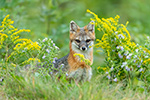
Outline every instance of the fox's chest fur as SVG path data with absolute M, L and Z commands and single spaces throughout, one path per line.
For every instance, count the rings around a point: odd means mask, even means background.
M 78 81 L 84 80 L 87 81 L 85 80 L 89 81 L 91 79 L 92 73 L 92 68 L 89 66 L 84 63 L 86 62 L 81 62 L 81 60 L 76 56 L 75 58 L 74 54 L 77 53 L 83 54 L 85 58 L 90 60 L 92 65 L 93 60 L 93 48 L 91 48 L 91 50 L 84 52 L 83 52 L 72 47 L 71 42 L 70 44 L 70 52 L 68 57 L 68 61 L 67 59 L 69 68 L 68 71 L 68 78 L 75 78 L 77 82 Z

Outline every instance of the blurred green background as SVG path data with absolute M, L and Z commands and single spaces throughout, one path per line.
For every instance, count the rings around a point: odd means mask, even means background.
M 10 18 L 15 21 L 14 25 L 20 29 L 24 28 L 26 29 L 30 29 L 32 33 L 28 34 L 22 34 L 21 36 L 25 38 L 29 38 L 33 40 L 33 41 L 37 41 L 39 39 L 43 39 L 46 37 L 52 38 L 61 51 L 60 56 L 61 57 L 65 55 L 69 52 L 69 24 L 71 20 L 73 20 L 81 27 L 89 23 L 90 19 L 92 16 L 90 14 L 86 13 L 86 10 L 89 9 L 97 14 L 101 18 L 115 17 L 116 15 L 120 15 L 120 23 L 126 24 L 126 21 L 129 21 L 128 27 L 127 27 L 131 35 L 133 41 L 140 44 L 144 44 L 145 36 L 144 34 L 150 35 L 149 29 L 150 27 L 150 1 L 148 0 L 0 0 L 0 21 L 8 14 L 10 14 Z M 104 57 L 103 53 L 99 53 L 95 52 L 94 55 L 95 58 L 94 63 L 97 67 L 101 61 L 101 65 L 105 64 L 104 63 Z M 100 32 L 96 31 L 96 36 L 97 38 L 101 38 L 103 34 L 100 34 Z

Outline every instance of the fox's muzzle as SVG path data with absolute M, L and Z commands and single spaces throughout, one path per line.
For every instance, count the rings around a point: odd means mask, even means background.
M 87 50 L 87 46 L 88 46 L 86 42 L 85 41 L 81 41 L 80 45 L 78 46 L 80 46 L 80 50 L 85 51 Z
M 79 48 L 81 49 L 80 50 L 84 51 L 88 49 L 84 46 Z

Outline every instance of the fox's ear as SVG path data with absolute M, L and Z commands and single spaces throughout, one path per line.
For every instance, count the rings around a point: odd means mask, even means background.
M 89 31 L 93 33 L 95 30 L 95 23 L 96 22 L 92 21 L 87 25 L 88 32 Z
M 75 33 L 79 27 L 74 21 L 71 21 L 70 24 L 70 31 L 71 33 Z

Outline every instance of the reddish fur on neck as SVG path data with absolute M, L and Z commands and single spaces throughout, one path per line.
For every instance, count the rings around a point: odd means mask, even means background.
M 71 40 L 69 44 L 70 51 L 68 59 L 68 63 L 70 67 L 69 71 L 72 71 L 78 69 L 79 67 L 84 68 L 90 68 L 90 66 L 86 65 L 85 62 L 80 62 L 82 61 L 78 60 L 78 58 L 73 55 L 76 53 L 72 48 Z M 89 60 L 91 61 L 91 66 L 93 62 L 93 49 L 92 49 L 89 54 L 91 55 L 89 56 L 91 56 Z

